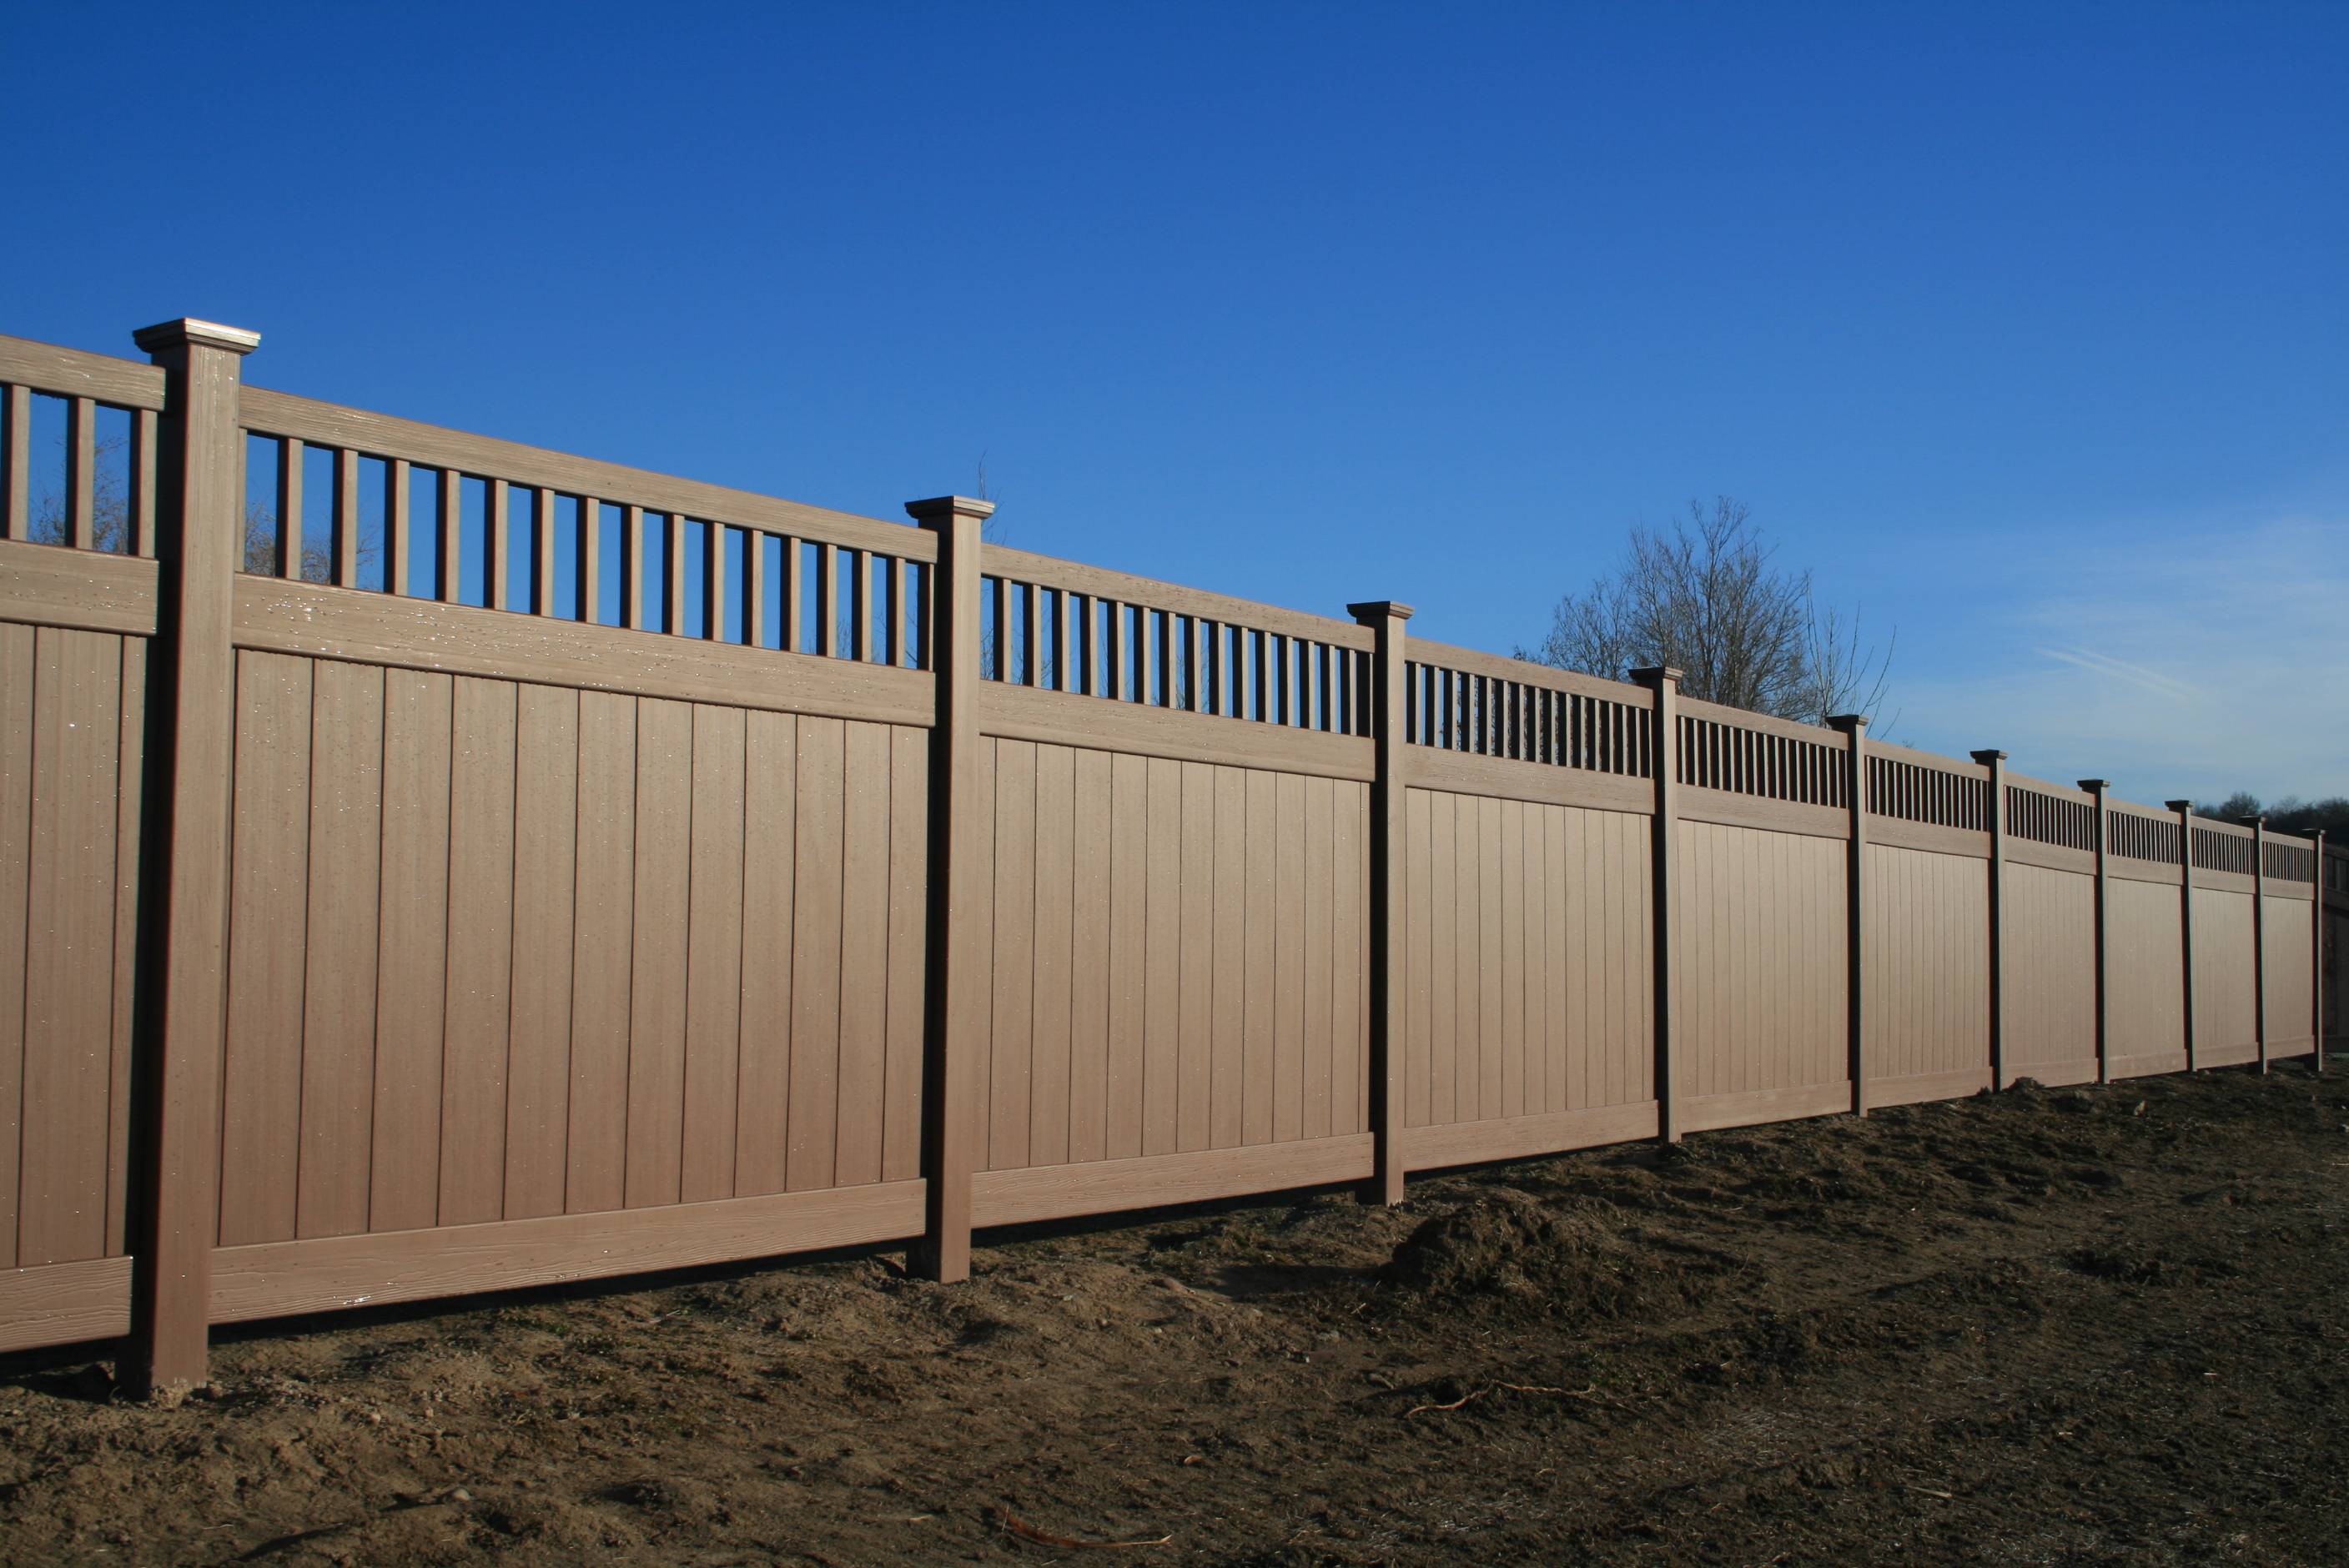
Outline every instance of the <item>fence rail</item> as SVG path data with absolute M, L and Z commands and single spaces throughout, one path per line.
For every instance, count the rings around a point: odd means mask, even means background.
M 243 386 L 251 334 L 184 321 L 138 334 L 149 366 L 0 337 L 0 1349 L 133 1333 L 135 1370 L 155 1384 L 202 1379 L 210 1324 L 861 1243 L 906 1241 L 938 1278 L 968 1270 L 971 1228 L 1348 1181 L 1392 1202 L 1413 1170 L 1976 1092 L 2316 1055 L 2337 1027 L 2337 934 L 2349 911 L 2349 861 L 2322 844 L 2007 773 L 2001 752 L 1953 758 L 1682 697 L 1669 669 L 1618 683 L 1425 641 L 1384 601 L 1330 619 L 979 542 L 983 501 L 913 503 L 917 528 L 847 515 Z

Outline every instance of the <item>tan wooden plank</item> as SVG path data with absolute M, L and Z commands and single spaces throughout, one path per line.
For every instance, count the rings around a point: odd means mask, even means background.
M 9 378 L 0 377 L 0 542 L 24 542 L 30 534 L 29 490 L 31 406 L 29 387 L 20 383 L 5 384 Z M 0 340 L 0 352 L 5 352 L 7 344 L 16 340 Z
M 44 628 L 36 634 L 33 659 L 30 829 L 26 878 L 26 938 L 24 949 L 21 1171 L 16 1247 L 21 1267 L 94 1259 L 105 1251 L 114 977 L 116 789 L 119 722 L 121 638 L 113 634 Z
M 1547 899 L 1549 1083 L 1547 1112 L 1560 1113 L 1575 1106 L 1573 1008 L 1575 998 L 1570 988 L 1576 936 L 1569 923 L 1567 882 L 1570 865 L 1569 831 L 1578 813 L 1557 808 L 1545 808 L 1547 822 L 1545 889 Z
M 49 545 L 0 540 L 0 621 L 148 635 L 156 629 L 158 567 L 153 560 L 64 551 Z
M 1368 781 L 1375 766 L 1375 744 L 1363 738 L 1233 722 L 1218 717 L 1129 702 L 1114 703 L 989 681 L 979 691 L 980 722 L 987 734 L 1054 744 L 1101 747 L 1153 757 L 1216 763 Z
M 439 1224 L 484 1223 L 502 1216 L 512 986 L 517 693 L 515 683 L 459 678 L 452 693 L 448 963 L 443 1062 Z
M 1278 923 L 1276 846 L 1279 829 L 1275 774 L 1252 769 L 1245 775 L 1246 811 L 1246 957 L 1243 1020 L 1243 1141 L 1249 1145 L 1269 1143 L 1275 1140 L 1275 1047 L 1277 1000 L 1276 936 Z
M 338 447 L 332 456 L 332 477 L 335 489 L 332 513 L 332 580 L 336 585 L 352 589 L 359 586 L 357 569 L 359 542 L 358 454 Z
M 0 1266 L 13 1267 L 16 1261 L 24 1053 L 25 990 L 30 846 L 36 673 L 36 633 L 31 626 L 0 624 Z
M 685 596 L 685 537 L 688 521 L 683 514 L 671 512 L 664 520 L 663 535 L 666 562 L 663 580 L 664 603 L 662 632 L 672 638 L 683 636 Z
M 1309 779 L 1303 782 L 1302 852 L 1302 1071 L 1301 1134 L 1309 1139 L 1331 1135 L 1335 1049 L 1331 1035 L 1333 1009 L 1331 981 L 1336 870 L 1334 852 L 1334 785 L 1326 779 Z
M 88 551 L 95 545 L 95 444 L 96 404 L 87 397 L 76 397 L 67 402 L 66 479 L 67 509 L 65 542 L 76 550 Z
M 117 759 L 110 1062 L 107 1120 L 108 1166 L 105 1253 L 116 1257 L 127 1252 L 127 1222 L 130 1179 L 129 1140 L 138 975 L 143 818 L 148 645 L 144 638 L 121 638 Z M 0 727 L 7 724 L 4 696 L 0 696 Z M 6 786 L 0 781 L 0 810 L 5 810 Z M 0 660 L 5 657 L 6 643 L 0 639 Z M 11 952 L 0 935 L 0 953 Z M 0 847 L 0 863 L 5 863 L 6 851 Z
M 438 567 L 438 599 L 444 604 L 454 605 L 460 602 L 461 589 L 462 474 L 452 469 L 443 469 L 438 477 L 436 516 Z
M 1207 961 L 1212 975 L 1209 1063 L 1209 1140 L 1215 1149 L 1239 1147 L 1244 1136 L 1244 1008 L 1247 966 L 1247 822 L 1246 776 L 1241 769 L 1218 765 L 1212 769 L 1211 943 Z
M 12 1351 L 121 1336 L 130 1331 L 131 1260 L 126 1256 L 109 1257 L 0 1273 L 0 1350 Z
M 834 1181 L 843 1185 L 880 1181 L 885 1143 L 889 939 L 890 728 L 885 725 L 849 724 L 845 737 L 840 1068 Z
M 1505 1114 L 1503 1075 L 1504 1028 L 1501 954 L 1505 941 L 1501 885 L 1506 863 L 1501 832 L 1504 802 L 1486 797 L 1476 803 L 1478 880 L 1476 973 L 1478 994 L 1479 1044 L 1477 1089 L 1480 1115 L 1489 1118 Z
M 682 1165 L 686 1003 L 689 908 L 693 707 L 686 704 L 646 699 L 637 710 L 633 952 L 630 995 L 625 1203 L 631 1209 L 678 1202 Z
M 216 1260 L 211 1313 L 216 1322 L 235 1322 L 351 1306 L 517 1289 L 903 1239 L 921 1233 L 926 1184 L 915 1181 L 818 1193 L 766 1195 L 649 1211 L 562 1215 L 506 1222 L 223 1251 Z
M 16 390 L 37 391 L 57 397 L 87 397 L 125 407 L 160 411 L 164 406 L 164 371 L 159 366 L 11 336 L 0 336 L 0 382 Z
M 634 504 L 623 507 L 623 539 L 621 559 L 621 626 L 630 630 L 641 630 L 646 623 L 647 592 L 646 583 L 647 544 L 647 523 L 645 508 Z
M 743 1196 L 786 1190 L 792 1034 L 798 720 L 769 712 L 746 715 L 740 1042 L 735 1148 L 735 1191 Z
M 554 491 L 542 486 L 533 490 L 533 613 L 544 617 L 554 614 L 554 588 L 555 555 L 554 534 Z
M 1274 779 L 1276 822 L 1273 846 L 1275 872 L 1274 903 L 1273 1139 L 1279 1142 L 1303 1138 L 1305 982 L 1304 911 L 1306 817 L 1306 779 L 1284 773 Z
M 308 876 L 296 1236 L 307 1237 L 364 1232 L 369 1223 L 377 1020 L 384 700 L 384 671 L 369 667 L 321 661 L 313 673 Z
M 412 485 L 410 466 L 405 460 L 394 459 L 386 465 L 384 500 L 384 551 L 386 592 L 398 596 L 410 593 L 410 563 L 413 549 Z
M 746 737 L 745 714 L 740 709 L 702 704 L 692 710 L 688 903 L 679 1198 L 696 1203 L 736 1195 L 735 1164 L 741 1024 Z
M 1454 1070 L 1456 1120 L 1476 1120 L 1490 1115 L 1484 1099 L 1485 1040 L 1484 958 L 1491 949 L 1485 934 L 1484 900 L 1485 864 L 1482 798 L 1463 796 L 1455 799 L 1454 1003 L 1456 1019 L 1454 1049 Z
M 1527 807 L 1523 813 L 1520 867 L 1523 898 L 1520 907 L 1523 926 L 1522 1031 L 1524 1081 L 1521 1114 L 1545 1114 L 1553 1109 L 1550 1093 L 1547 1015 L 1548 958 L 1547 882 L 1547 839 L 1548 825 L 1557 809 L 1536 805 Z
M 890 830 L 888 850 L 887 1031 L 882 1181 L 894 1182 L 920 1175 L 926 954 L 929 731 L 898 725 L 891 729 Z
M 987 1080 L 987 1154 L 979 1169 L 1014 1169 L 1029 1164 L 1033 1018 L 1036 800 L 1036 747 L 1024 741 L 996 742 L 993 839 L 992 962 L 989 1071 Z
M 1035 766 L 1032 1047 L 1027 1164 L 1059 1165 L 1069 1161 L 1071 1014 L 1071 965 L 1073 944 L 1075 752 L 1069 748 L 1038 747 Z
M 1146 758 L 1121 753 L 1112 758 L 1111 812 L 1111 881 L 1109 1031 L 1105 1088 L 1106 1131 L 1103 1158 L 1123 1160 L 1143 1154 L 1147 928 L 1149 765 Z
M 295 1232 L 300 1106 L 302 997 L 305 950 L 312 661 L 250 652 L 238 657 L 228 1001 L 223 1080 L 220 1238 L 222 1245 L 293 1239 Z
M 444 675 L 391 670 L 385 675 L 380 880 L 375 1075 L 372 1088 L 369 1229 L 394 1231 L 433 1225 L 438 1213 L 447 968 L 453 678 Z
M 1429 1103 L 1426 1125 L 1444 1125 L 1464 1119 L 1458 1090 L 1457 1056 L 1459 1031 L 1458 968 L 1462 943 L 1458 912 L 1458 819 L 1462 798 L 1443 792 L 1419 791 L 1430 803 L 1428 917 L 1430 928 L 1430 1002 Z
M 504 1217 L 517 1220 L 564 1212 L 570 1115 L 580 752 L 580 693 L 524 684 L 517 696 L 512 1002 L 505 1132 Z
M 1109 1058 L 1113 988 L 1111 978 L 1112 765 L 1109 753 L 1079 748 L 1072 757 L 1073 783 L 1071 880 L 1071 1022 L 1068 1161 L 1101 1161 L 1106 1152 Z
M 1373 1140 L 1360 1135 L 1250 1148 L 1187 1152 L 1121 1161 L 981 1173 L 974 1179 L 974 1213 L 981 1225 L 1004 1225 L 1359 1181 L 1372 1172 Z
M 523 618 L 472 608 L 241 575 L 236 585 L 235 636 L 239 645 L 382 665 L 505 678 L 523 669 L 540 684 L 928 727 L 935 717 L 931 675 L 874 665 L 786 658 L 770 651 L 684 638 L 659 638 L 557 619 Z M 151 563 L 123 561 L 122 569 L 152 572 Z
M 278 442 L 278 472 L 275 490 L 277 524 L 276 571 L 280 578 L 291 580 L 302 578 L 305 567 L 304 526 L 304 447 L 299 441 L 288 439 Z
M 1214 993 L 1214 767 L 1206 763 L 1178 763 L 1179 809 L 1179 913 L 1176 1041 L 1176 1148 L 1185 1152 L 1206 1150 L 1211 1143 L 1211 1074 Z
M 632 1011 L 637 698 L 588 691 L 580 696 L 568 1132 L 566 1140 L 564 1211 L 574 1214 L 619 1209 L 625 1202 L 629 1042 Z
M 1403 905 L 1399 913 L 1405 923 L 1406 1011 L 1396 1038 L 1404 1061 L 1402 1125 L 1407 1129 L 1428 1125 L 1432 1043 L 1431 973 L 1430 793 L 1423 790 L 1403 790 L 1405 870 Z
M 485 606 L 502 611 L 512 611 L 510 485 L 505 480 L 493 478 L 486 480 L 485 503 L 485 522 L 487 536 L 486 571 L 489 578 L 483 595 Z
M 793 923 L 792 1057 L 788 1112 L 787 1189 L 795 1192 L 834 1185 L 837 1139 L 843 919 L 843 888 L 846 726 L 839 721 L 811 717 L 799 721 Z
M 1526 937 L 1524 803 L 1514 801 L 1497 802 L 1499 839 L 1496 870 L 1499 877 L 1499 1041 L 1501 1057 L 1500 1109 L 1504 1117 L 1516 1118 L 1526 1114 L 1527 1066 L 1525 1033 L 1525 951 Z
M 1146 865 L 1143 977 L 1143 1154 L 1174 1153 L 1178 1142 L 1181 998 L 1181 764 L 1169 759 L 1151 758 L 1146 775 Z

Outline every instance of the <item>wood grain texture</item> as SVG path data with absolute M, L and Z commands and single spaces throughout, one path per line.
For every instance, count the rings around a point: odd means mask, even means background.
M 746 715 L 739 708 L 700 705 L 693 711 L 686 1006 L 679 1197 L 688 1203 L 734 1196 L 740 1059 L 745 842 Z
M 746 716 L 740 1043 L 735 1138 L 735 1191 L 741 1197 L 786 1191 L 792 1035 L 797 849 L 798 720 L 756 711 Z
M 1826 839 L 1686 821 L 1679 833 L 1682 887 L 1676 932 L 1684 955 L 1676 983 L 1679 1003 L 1678 1066 L 1692 1131 L 1701 1125 L 1695 1105 L 1721 1096 L 1847 1083 L 1846 972 L 1849 954 L 1845 910 L 1847 848 Z
M 301 1103 L 303 984 L 305 962 L 312 660 L 250 651 L 238 656 L 226 1046 L 223 1065 L 219 1241 L 222 1246 L 294 1238 Z
M 2011 1078 L 2032 1077 L 2043 1082 L 2082 1081 L 2079 1064 L 2085 1063 L 2085 1078 L 2094 1078 L 2095 1057 L 2095 878 L 2018 861 L 2008 866 L 2004 934 L 2007 1051 L 2006 1067 Z
M 301 1043 L 301 1109 L 296 1235 L 344 1234 L 368 1229 L 376 1068 L 384 738 L 384 671 L 366 666 L 320 661 L 313 671 L 308 836 L 308 899 Z
M 53 545 L 0 539 L 0 622 L 147 635 L 156 631 L 159 597 L 158 564 L 150 559 L 62 550 Z M 29 652 L 19 668 L 31 668 Z
M 122 1256 L 108 1257 L 0 1272 L 0 1351 L 13 1351 L 115 1337 L 130 1331 L 131 1259 Z
M 1933 1077 L 1986 1068 L 1989 1058 L 1989 893 L 1987 861 L 1904 847 L 1873 837 L 1863 853 L 1867 980 L 1864 989 L 1869 1079 Z
M 368 1229 L 400 1230 L 431 1225 L 438 1212 L 446 989 L 453 681 L 449 676 L 387 670 L 384 680 L 382 844 L 379 868 L 375 1062 L 370 1127 Z
M 2112 982 L 2112 1062 L 2115 1077 L 2186 1069 L 2183 954 L 2179 892 L 2173 866 L 2167 884 L 2120 879 L 2111 882 L 2107 940 Z
M 1140 1208 L 1156 1207 L 1356 1181 L 1371 1174 L 1373 1141 L 1364 1134 L 1266 1145 L 984 1172 L 974 1180 L 974 1217 L 980 1225 L 1004 1225 Z
M 503 1211 L 512 979 L 518 690 L 513 683 L 460 678 L 455 682 L 452 707 L 449 903 L 439 1224 L 472 1224 L 499 1219 Z
M 2264 977 L 2269 1056 L 2272 1059 L 2308 1055 L 2314 1050 L 2312 1003 L 2314 984 L 2312 901 L 2271 892 L 2264 899 L 2265 942 Z
M 505 1139 L 504 1215 L 512 1219 L 531 1218 L 564 1212 L 571 1110 L 573 1009 L 576 913 L 581 693 L 526 684 L 518 694 L 517 713 L 511 1006 Z
M 21 1123 L 16 1243 L 17 1264 L 36 1266 L 95 1259 L 106 1251 L 115 988 L 116 872 L 122 639 L 113 634 L 42 627 L 32 639 L 29 833 L 26 852 L 20 1070 Z
M 626 1204 L 631 1209 L 678 1202 L 682 1159 L 687 964 L 688 950 L 693 709 L 689 705 L 647 699 L 637 704 L 634 907 L 626 1090 Z
M 634 934 L 638 698 L 605 693 L 581 693 L 571 1014 L 570 1091 L 565 1147 L 564 1211 L 574 1214 L 616 1209 L 626 1202 L 629 1052 L 634 980 L 632 952 Z
M 843 845 L 846 758 L 845 727 L 836 720 L 806 717 L 800 722 L 797 762 L 796 843 L 787 1172 L 787 1190 L 798 1191 L 830 1186 L 834 1181 L 839 1086 Z

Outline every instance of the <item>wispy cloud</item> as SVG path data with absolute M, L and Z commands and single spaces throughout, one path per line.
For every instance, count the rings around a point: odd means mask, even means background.
M 1972 668 L 1909 673 L 1899 694 L 1917 742 L 1948 753 L 1992 743 L 2009 749 L 2018 770 L 2065 779 L 2092 773 L 2114 778 L 2129 798 L 2150 801 L 2182 793 L 2207 799 L 2245 787 L 2263 795 L 2349 793 L 2349 522 L 2295 517 L 2248 529 L 2168 534 L 2141 544 L 2044 545 L 2015 563 L 2017 594 L 1987 632 Z

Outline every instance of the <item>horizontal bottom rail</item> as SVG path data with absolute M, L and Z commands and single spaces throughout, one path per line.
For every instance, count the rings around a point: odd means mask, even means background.
M 1969 1097 L 1990 1088 L 1990 1069 L 1985 1066 L 1939 1073 L 1868 1078 L 1867 1087 L 1870 1109 Z
M 12 1351 L 119 1336 L 129 1332 L 132 1260 L 125 1256 L 92 1260 L 0 1270 L 0 1351 Z
M 1374 1138 L 1368 1133 L 1237 1148 L 975 1173 L 972 1180 L 973 1224 L 996 1226 L 1264 1193 L 1368 1179 L 1373 1172 Z
M 2116 1078 L 2155 1076 L 2186 1071 L 2188 1067 L 2187 1054 L 2182 1046 L 2170 1051 L 2116 1057 L 2110 1063 L 2110 1076 Z
M 2196 1066 L 2200 1069 L 2257 1063 L 2261 1057 L 2256 1041 L 2237 1045 L 2204 1047 L 2198 1049 Z
M 213 1255 L 212 1321 L 230 1322 L 757 1259 L 791 1253 L 911 1238 L 923 1232 L 926 1181 L 909 1181 L 614 1212 L 220 1248 Z
M 2053 1062 L 2020 1065 L 2012 1068 L 1999 1088 L 2005 1088 L 2027 1078 L 2044 1087 L 2063 1087 L 2094 1082 L 2098 1075 L 2098 1063 L 2094 1056 Z M 2206 1059 L 2204 1066 L 2213 1065 Z
M 1682 1102 L 1682 1125 L 1686 1131 L 1710 1130 L 1830 1115 L 1851 1109 L 1851 1088 L 1847 1079 L 1815 1085 L 1692 1097 Z
M 1401 1139 L 1405 1169 L 1411 1171 L 1528 1157 L 1654 1137 L 1660 1130 L 1657 1103 L 1651 1099 L 1626 1104 L 1526 1116 L 1428 1125 L 1405 1129 Z

